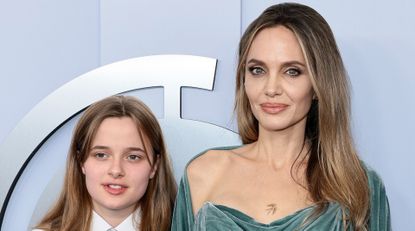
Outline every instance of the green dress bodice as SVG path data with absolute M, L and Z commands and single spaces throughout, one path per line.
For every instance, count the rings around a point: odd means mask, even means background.
M 268 224 L 259 223 L 247 215 L 235 209 L 222 205 L 218 205 L 211 202 L 205 202 L 198 212 L 195 217 L 193 214 L 190 190 L 186 170 L 180 182 L 180 183 L 175 205 L 171 231 L 186 231 L 190 230 L 195 231 L 271 231 L 290 230 L 313 231 L 327 230 L 334 231 L 343 231 L 342 212 L 341 206 L 335 202 L 329 203 L 324 211 L 318 217 L 311 219 L 307 219 L 313 212 L 314 206 L 307 207 L 283 218 L 277 220 Z M 369 230 L 380 231 L 391 230 L 389 206 L 383 183 L 377 174 L 372 170 L 366 167 L 366 172 L 368 177 L 371 194 L 371 206 L 369 222 Z M 236 147 L 225 147 L 219 149 L 230 149 Z M 206 152 L 204 152 L 193 158 L 194 159 Z M 348 230 L 354 230 L 350 226 Z

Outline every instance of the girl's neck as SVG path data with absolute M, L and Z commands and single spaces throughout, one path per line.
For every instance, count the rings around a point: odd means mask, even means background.
M 100 209 L 94 208 L 94 211 L 104 219 L 107 223 L 113 227 L 115 227 L 122 223 L 124 220 L 134 212 L 134 209 L 125 209 L 121 211 L 119 210 Z

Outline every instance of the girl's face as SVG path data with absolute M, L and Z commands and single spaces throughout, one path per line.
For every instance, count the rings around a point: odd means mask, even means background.
M 253 41 L 247 56 L 245 75 L 245 90 L 249 100 L 252 112 L 258 121 L 260 130 L 277 131 L 281 131 L 293 128 L 305 129 L 306 117 L 311 105 L 313 94 L 313 89 L 303 53 L 294 33 L 282 25 L 264 29 L 257 34 Z
M 146 144 L 146 149 L 145 149 L 134 121 L 129 117 L 111 117 L 103 120 L 94 138 L 86 160 L 83 165 L 82 170 L 85 176 L 86 186 L 92 200 L 94 210 L 101 215 L 118 213 L 116 215 L 125 216 L 132 213 L 137 203 L 142 197 L 146 191 L 150 179 L 154 176 L 156 169 L 151 167 L 144 150 L 151 152 L 150 144 Z M 153 153 L 148 153 L 151 163 L 153 163 Z M 142 138 L 147 142 L 146 137 Z

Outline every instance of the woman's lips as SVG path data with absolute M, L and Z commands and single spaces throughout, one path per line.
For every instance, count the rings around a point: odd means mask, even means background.
M 119 195 L 123 193 L 127 190 L 127 187 L 123 185 L 115 184 L 104 184 L 103 186 L 106 191 L 112 195 Z
M 261 108 L 265 113 L 272 114 L 276 114 L 286 109 L 288 106 L 287 104 L 273 103 L 264 103 L 260 104 Z

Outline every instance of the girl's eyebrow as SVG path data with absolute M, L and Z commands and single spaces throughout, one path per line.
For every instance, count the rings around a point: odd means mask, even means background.
M 102 149 L 111 149 L 109 147 L 100 145 L 98 145 L 93 147 L 92 146 L 91 150 Z
M 126 150 L 131 151 L 135 151 L 144 152 L 145 154 L 145 152 L 142 148 L 138 147 L 130 147 L 126 148 Z
M 92 146 L 91 150 L 106 150 L 110 149 L 110 147 L 101 145 L 98 145 L 93 147 Z M 126 150 L 131 151 L 138 151 L 142 152 L 146 153 L 145 152 L 142 148 L 138 147 L 127 147 Z

